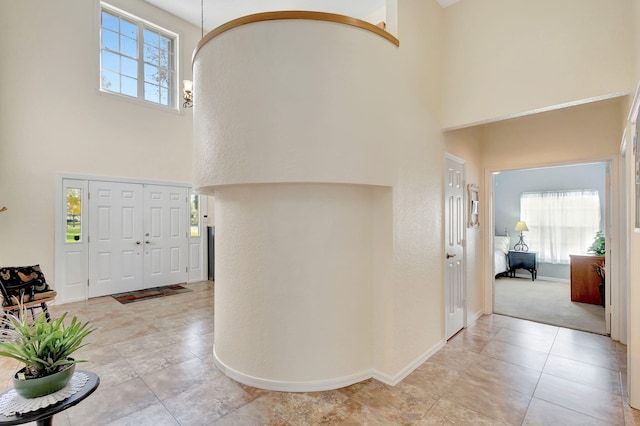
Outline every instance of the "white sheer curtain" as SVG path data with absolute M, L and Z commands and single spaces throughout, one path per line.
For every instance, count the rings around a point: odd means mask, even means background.
M 521 220 L 525 221 L 529 230 L 525 235 L 525 241 L 529 246 L 529 250 L 538 252 L 538 262 L 569 264 L 569 254 L 577 254 L 584 253 L 592 243 L 596 232 L 600 229 L 600 202 L 598 190 L 575 190 L 568 191 L 532 192 L 522 193 L 520 201 Z

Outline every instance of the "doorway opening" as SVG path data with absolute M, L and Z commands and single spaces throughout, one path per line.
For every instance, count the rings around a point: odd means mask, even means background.
M 493 173 L 493 221 L 494 245 L 493 312 L 499 314 L 605 335 L 610 334 L 610 289 L 605 282 L 607 258 L 604 253 L 589 253 L 599 230 L 607 240 L 610 211 L 610 162 L 597 162 L 517 170 Z

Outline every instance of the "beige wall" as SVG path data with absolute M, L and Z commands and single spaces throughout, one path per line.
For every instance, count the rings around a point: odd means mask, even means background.
M 548 165 L 591 161 L 617 155 L 622 134 L 620 123 L 620 115 L 626 100 L 622 98 L 608 100 L 495 123 L 483 126 L 481 131 L 483 167 L 492 171 L 516 169 Z
M 527 2 L 507 0 L 461 1 L 445 11 L 444 71 L 443 98 L 443 128 L 449 128 L 495 120 L 561 104 L 627 91 L 633 62 L 632 27 L 632 0 L 605 1 L 601 0 L 540 0 Z
M 2 54 L 0 69 L 0 187 L 0 204 L 9 208 L 0 218 L 0 256 L 3 265 L 41 264 L 48 279 L 54 281 L 54 189 L 57 173 L 73 173 L 166 181 L 190 182 L 191 176 L 191 143 L 192 127 L 191 110 L 184 114 L 163 111 L 99 93 L 98 37 L 99 25 L 97 1 L 69 0 L 52 2 L 26 1 L 0 1 L 0 50 Z M 111 2 L 180 34 L 184 75 L 191 76 L 190 57 L 199 35 L 198 29 L 139 0 Z

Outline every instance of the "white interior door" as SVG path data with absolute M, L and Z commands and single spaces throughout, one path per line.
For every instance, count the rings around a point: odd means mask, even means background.
M 464 327 L 465 315 L 465 289 L 464 246 L 464 163 L 447 155 L 445 162 L 445 271 L 446 333 L 447 340 Z
M 188 282 L 187 261 L 188 243 L 187 188 L 156 185 L 145 185 L 144 190 L 144 287 L 146 288 Z
M 143 247 L 142 243 L 143 233 L 143 185 L 124 183 L 89 181 L 90 204 L 89 215 L 89 285 L 88 296 L 93 297 L 141 289 L 143 285 Z

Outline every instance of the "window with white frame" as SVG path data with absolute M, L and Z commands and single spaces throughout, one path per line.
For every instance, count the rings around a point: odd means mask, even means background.
M 173 108 L 177 108 L 177 78 L 176 74 L 177 62 L 176 57 L 178 38 L 176 34 L 107 4 L 101 2 L 100 55 L 100 90 L 127 96 L 155 104 Z
M 521 220 L 525 221 L 529 230 L 525 238 L 531 251 L 538 251 L 538 261 L 546 263 L 569 264 L 569 254 L 576 254 L 585 253 L 592 242 L 596 232 L 600 230 L 600 198 L 597 190 L 572 190 L 570 191 L 528 192 L 521 194 L 520 203 Z

